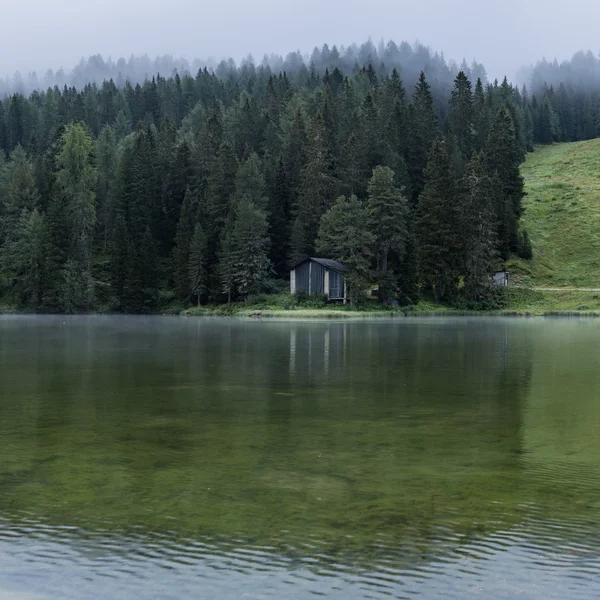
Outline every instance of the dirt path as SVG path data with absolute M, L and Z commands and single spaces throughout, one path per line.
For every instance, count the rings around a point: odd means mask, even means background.
M 532 287 L 518 286 L 514 287 L 522 287 L 522 289 L 529 289 L 541 291 L 572 291 L 595 292 L 600 292 L 600 288 L 585 288 L 563 287 L 544 287 L 536 286 Z

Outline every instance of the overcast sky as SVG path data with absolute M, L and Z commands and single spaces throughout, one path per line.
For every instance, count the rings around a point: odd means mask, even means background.
M 251 52 L 257 60 L 266 52 L 286 53 L 292 50 L 309 51 L 325 42 L 339 45 L 365 41 L 370 36 L 375 43 L 382 38 L 413 42 L 417 40 L 434 49 L 444 51 L 446 58 L 477 60 L 484 63 L 490 77 L 513 76 L 518 67 L 543 57 L 565 59 L 580 49 L 600 51 L 600 2 L 593 0 L 379 0 L 205 0 L 22 0 L 2 3 L 2 33 L 0 37 L 0 74 L 6 74 L 18 69 L 25 73 L 32 70 L 42 73 L 48 68 L 72 67 L 80 58 L 99 53 L 114 58 L 136 54 L 168 54 L 193 58 L 233 56 L 236 60 Z

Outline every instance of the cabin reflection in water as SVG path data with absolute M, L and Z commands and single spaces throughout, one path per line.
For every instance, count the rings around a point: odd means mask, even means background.
M 347 324 L 337 323 L 324 329 L 320 327 L 310 328 L 303 328 L 299 330 L 295 327 L 290 330 L 289 337 L 289 367 L 290 377 L 293 381 L 297 373 L 301 377 L 318 378 L 322 376 L 329 377 L 331 368 L 337 374 L 336 369 L 340 374 L 345 366 L 346 356 Z

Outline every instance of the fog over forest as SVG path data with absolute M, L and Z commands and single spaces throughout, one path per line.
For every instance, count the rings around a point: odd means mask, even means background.
M 449 3 L 445 0 L 431 0 L 424 4 L 379 0 L 366 5 L 355 0 L 321 2 L 306 0 L 300 3 L 289 0 L 255 0 L 249 3 L 238 0 L 222 0 L 216 4 L 191 0 L 172 0 L 167 4 L 160 0 L 105 0 L 101 3 L 82 3 L 77 0 L 32 0 L 26 3 L 11 3 L 3 8 L 3 34 L 0 38 L 0 76 L 5 77 L 19 71 L 26 81 L 33 70 L 42 81 L 47 69 L 69 71 L 83 58 L 101 54 L 106 60 L 147 54 L 151 57 L 169 55 L 186 57 L 194 71 L 193 58 L 201 58 L 213 65 L 231 56 L 238 63 L 250 53 L 258 64 L 266 53 L 285 54 L 298 49 L 305 55 L 326 42 L 339 48 L 370 37 L 377 46 L 381 39 L 418 41 L 460 61 L 464 56 L 469 64 L 475 59 L 485 65 L 490 79 L 507 77 L 514 82 L 520 66 L 533 64 L 541 58 L 566 60 L 579 50 L 588 48 L 598 54 L 597 25 L 600 18 L 600 4 L 591 0 L 572 0 L 567 9 L 556 0 L 520 2 L 507 0 L 500 5 L 467 0 Z

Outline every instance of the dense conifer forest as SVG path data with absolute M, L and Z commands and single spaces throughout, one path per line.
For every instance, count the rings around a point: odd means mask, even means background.
M 127 76 L 126 63 L 101 63 L 101 75 L 85 73 L 90 64 L 98 68 L 99 57 L 80 65 L 75 85 L 34 90 L 27 95 L 11 89 L 0 102 L 0 295 L 23 309 L 56 312 L 103 310 L 151 312 L 173 300 L 185 303 L 221 303 L 285 289 L 289 267 L 308 255 L 321 254 L 345 262 L 352 301 L 358 301 L 368 288 L 376 289 L 381 302 L 415 303 L 421 296 L 476 306 L 496 301 L 489 274 L 512 254 L 531 258 L 531 244 L 519 224 L 525 187 L 518 167 L 534 144 L 593 138 L 600 134 L 600 90 L 572 81 L 557 86 L 537 81 L 531 93 L 506 81 L 488 83 L 483 65 L 451 64 L 423 48 L 391 44 L 377 48 L 370 44 L 341 51 L 326 46 L 314 52 L 308 64 L 299 54 L 265 59 L 258 67 L 248 60 L 237 66 L 231 61 L 190 74 L 186 64 L 170 75 Z

